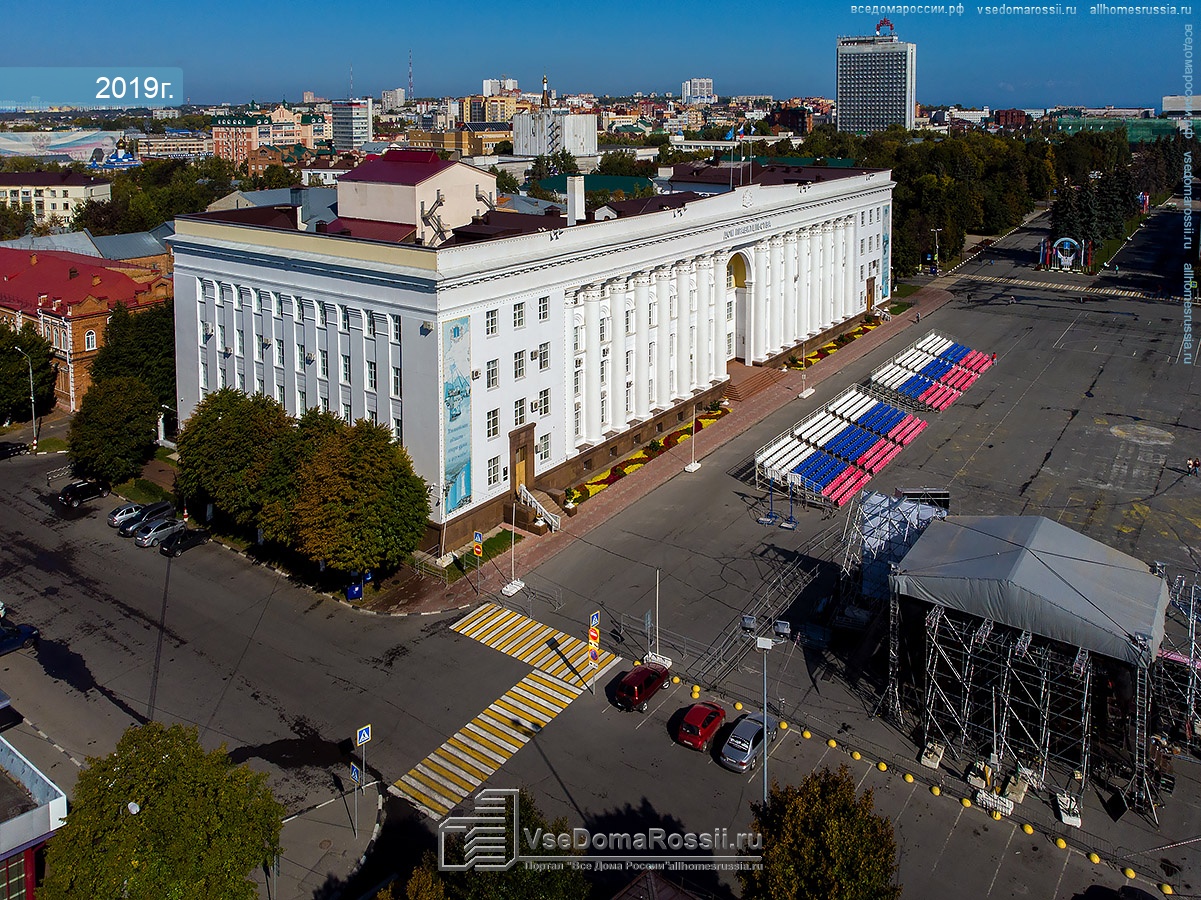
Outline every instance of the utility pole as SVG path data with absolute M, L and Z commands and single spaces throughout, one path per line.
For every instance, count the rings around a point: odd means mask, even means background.
M 33 375 L 31 359 L 27 353 L 18 346 L 14 345 L 14 349 L 19 353 L 26 358 L 29 369 L 29 382 L 31 409 L 31 426 L 33 430 L 33 436 L 30 449 L 32 453 L 37 451 L 37 424 Z
M 940 263 L 939 252 L 939 233 L 944 229 L 940 228 L 931 228 L 930 231 L 934 234 L 935 242 L 935 251 L 934 255 L 935 271 L 935 275 L 939 274 Z

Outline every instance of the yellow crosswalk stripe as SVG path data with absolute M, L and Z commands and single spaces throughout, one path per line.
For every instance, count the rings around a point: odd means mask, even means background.
M 444 757 L 436 753 L 426 759 L 423 764 L 429 770 L 444 780 L 456 785 L 463 791 L 471 791 L 480 784 L 482 780 L 473 780 L 465 778 L 444 762 Z
M 468 760 L 472 761 L 477 769 L 486 778 L 495 772 L 497 767 L 493 760 L 459 738 L 455 736 L 448 740 L 444 746 L 448 754 L 453 754 L 462 758 L 464 765 L 468 765 Z
M 444 801 L 448 808 L 454 805 L 459 796 L 457 791 L 452 786 L 448 787 L 425 771 L 424 764 L 420 764 L 408 773 L 408 777 L 423 787 L 427 795 L 434 799 Z
M 446 815 L 452 807 L 448 805 L 443 801 L 431 796 L 421 787 L 419 782 L 415 782 L 407 775 L 394 785 L 402 794 L 408 796 L 416 805 L 433 818 L 438 819 Z

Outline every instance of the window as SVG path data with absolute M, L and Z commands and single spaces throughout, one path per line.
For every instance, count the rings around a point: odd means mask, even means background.
M 674 319 L 677 314 L 677 295 L 671 295 L 669 298 L 669 317 Z
M 860 265 L 859 270 L 859 278 L 861 281 L 864 279 L 865 275 L 864 267 Z
M 207 389 L 209 384 L 208 379 L 208 368 L 207 361 L 202 359 L 201 361 L 200 376 L 200 387 L 203 389 Z
M 329 402 L 327 397 L 321 396 L 319 399 L 319 403 L 320 409 L 324 412 L 329 412 Z
M 550 434 L 544 434 L 537 441 L 535 447 L 539 461 L 544 462 L 549 461 L 550 457 Z
M 236 351 L 239 356 L 244 356 L 244 349 L 245 337 L 243 332 L 239 331 L 236 334 Z
M 518 302 L 514 304 L 513 311 L 513 322 L 514 328 L 522 328 L 525 324 L 525 319 L 524 302 Z
M 599 337 L 600 343 L 605 343 L 607 339 L 607 318 L 603 318 L 599 320 Z
M 259 291 L 255 291 L 255 307 L 254 311 L 257 313 L 261 313 L 263 309 L 264 297 L 265 292 Z
M 282 295 L 276 294 L 275 297 L 275 314 L 278 318 L 283 316 L 283 299 Z
M 398 443 L 401 443 L 403 434 L 402 427 L 402 419 L 398 418 L 393 418 L 392 428 L 395 439 Z
M 498 436 L 499 432 L 499 409 L 492 409 L 487 412 L 486 417 L 486 436 L 489 438 L 494 438 Z
M 342 403 L 342 417 L 345 421 L 350 422 L 352 415 L 351 405 L 348 403 Z
M 627 385 L 625 391 L 625 408 L 628 410 L 632 410 L 633 406 L 633 389 L 632 385 Z
M 600 368 L 600 381 L 601 385 L 606 385 L 608 381 L 609 360 L 602 358 Z
M 306 349 L 303 344 L 299 343 L 295 344 L 296 355 L 295 360 L 297 371 L 302 373 L 304 370 L 304 365 L 308 362 Z
M 392 333 L 392 341 L 400 343 L 402 332 L 402 323 L 401 316 L 397 315 L 391 315 Z
M 307 396 L 305 391 L 298 391 L 298 411 L 302 413 L 307 409 Z
M 633 310 L 625 310 L 625 333 L 629 335 L 632 331 Z
M 580 353 L 582 349 L 582 326 L 574 326 L 573 331 L 573 348 L 575 353 Z
M 366 363 L 367 385 L 368 389 L 375 390 L 377 385 L 377 364 L 373 361 L 369 361 Z
M 574 435 L 578 438 L 581 433 L 582 416 L 580 408 L 577 406 L 574 411 Z
M 487 469 L 488 485 L 493 486 L 499 483 L 500 479 L 500 458 L 498 456 L 487 459 Z
M 245 376 L 244 372 L 238 372 L 238 389 L 244 391 L 245 391 Z
M 733 321 L 735 305 L 734 300 L 727 300 L 726 309 L 726 318 L 727 322 Z
M 275 339 L 275 364 L 282 366 L 284 363 L 284 343 L 282 339 Z
M 498 387 L 499 381 L 499 359 L 493 359 L 486 362 L 486 386 L 490 389 Z
M 602 396 L 600 402 L 600 414 L 602 422 L 607 421 L 608 417 L 607 406 L 608 402 L 607 398 Z
M 861 254 L 865 252 L 865 240 L 861 238 L 860 243 L 860 252 Z
M 485 311 L 485 332 L 486 336 L 495 336 L 498 332 L 498 310 L 493 309 Z
M 373 313 L 367 312 L 364 315 L 366 332 L 366 336 L 371 337 L 376 337 L 376 328 L 375 317 Z
M 85 350 L 96 350 L 96 333 L 94 330 L 90 330 L 85 333 Z
M 319 350 L 319 357 L 320 375 L 323 377 L 328 377 L 328 366 L 329 356 L 327 350 Z
M 524 426 L 526 417 L 526 401 L 523 397 L 514 402 L 514 427 Z
M 633 371 L 634 361 L 634 350 L 627 350 L 625 356 L 625 367 L 624 374 L 627 376 L 631 375 Z
M 377 415 L 376 411 L 373 409 L 368 409 L 368 418 L 372 425 L 378 424 Z
M 514 355 L 514 379 L 519 379 L 524 378 L 525 372 L 525 350 L 519 350 Z
M 340 313 L 340 329 L 343 331 L 348 331 L 350 327 L 349 311 L 346 306 L 339 307 Z
M 276 394 L 275 398 L 278 403 L 282 405 L 285 403 L 285 393 L 283 385 L 277 385 L 275 393 Z
M 402 390 L 402 373 L 400 367 L 392 367 L 392 396 L 397 397 L 401 396 Z
M 351 359 L 349 355 L 342 355 L 342 382 L 349 384 L 351 381 Z
M 545 342 L 539 345 L 538 353 L 539 369 L 544 371 L 550 368 L 550 346 L 549 342 Z
M 226 325 L 222 323 L 218 325 L 218 345 L 223 348 L 227 346 L 226 339 Z
M 538 411 L 540 415 L 544 416 L 549 414 L 550 410 L 550 388 L 540 390 L 538 401 Z
M 726 339 L 726 352 L 727 356 L 732 356 L 734 351 L 734 338 L 733 334 L 727 334 Z
M 265 383 L 263 377 L 256 377 L 256 392 L 259 394 L 265 394 Z
M 538 317 L 539 321 L 547 321 L 549 317 L 549 296 L 543 296 L 538 299 Z
M 866 211 L 861 211 L 860 216 L 860 224 L 862 227 L 865 223 L 866 215 Z
M 573 395 L 579 397 L 581 393 L 582 375 L 583 374 L 581 369 L 576 369 L 573 374 Z
M 326 327 L 328 324 L 328 310 L 324 303 L 317 303 L 316 307 L 318 322 L 321 327 Z
M 650 327 L 655 327 L 657 323 L 657 302 L 651 302 L 648 307 L 649 316 L 648 317 L 648 323 Z

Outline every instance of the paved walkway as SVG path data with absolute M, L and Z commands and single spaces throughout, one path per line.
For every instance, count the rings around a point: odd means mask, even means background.
M 907 299 L 914 307 L 811 366 L 804 372 L 789 370 L 780 381 L 740 403 L 732 404 L 730 413 L 697 434 L 696 450 L 698 462 L 797 398 L 803 386 L 814 387 L 870 353 L 916 322 L 916 313 L 928 314 L 955 298 L 947 289 L 960 277 L 954 273 L 940 277 Z M 574 517 L 563 517 L 561 530 L 541 537 L 530 535 L 516 546 L 514 567 L 519 574 L 536 569 L 570 544 L 682 472 L 691 457 L 692 448 L 687 441 L 659 455 L 630 477 L 621 479 L 580 505 Z M 478 590 L 474 572 L 448 587 L 428 578 L 421 593 L 402 606 L 391 606 L 387 590 L 370 606 L 381 614 L 431 614 L 462 609 L 496 593 L 509 581 L 507 560 L 498 557 L 484 567 Z

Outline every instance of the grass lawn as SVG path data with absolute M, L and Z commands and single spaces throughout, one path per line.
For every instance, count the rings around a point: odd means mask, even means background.
M 898 302 L 890 305 L 889 309 L 889 313 L 894 316 L 901 314 L 912 307 L 911 303 Z
M 904 298 L 912 295 L 921 289 L 921 285 L 917 285 L 905 283 L 894 284 L 893 293 L 893 297 Z
M 165 463 L 174 467 L 178 467 L 178 460 L 171 458 L 176 453 L 169 448 L 160 446 L 156 448 L 154 456 L 155 459 Z
M 113 487 L 114 492 L 136 503 L 148 504 L 164 500 L 176 501 L 175 496 L 149 480 L 141 478 L 136 478 Z
M 38 452 L 53 452 L 66 451 L 68 448 L 68 442 L 60 438 L 51 437 L 38 440 Z
M 494 558 L 508 553 L 512 545 L 523 540 L 523 535 L 502 529 L 501 531 L 485 540 L 482 545 L 483 556 L 479 560 L 481 565 Z M 475 575 L 477 559 L 472 552 L 457 558 L 446 569 L 448 583 L 452 583 L 465 576 Z

